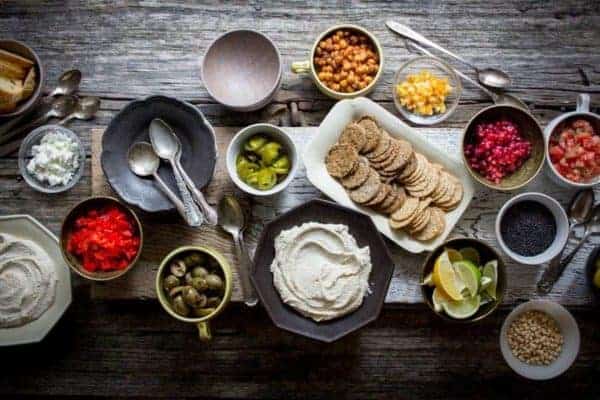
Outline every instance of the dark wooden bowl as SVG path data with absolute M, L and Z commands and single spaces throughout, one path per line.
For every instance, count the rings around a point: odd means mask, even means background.
M 461 142 L 461 155 L 467 169 L 474 179 L 483 185 L 490 188 L 501 191 L 511 191 L 516 190 L 526 185 L 537 176 L 544 163 L 545 155 L 545 143 L 542 129 L 537 121 L 532 114 L 518 107 L 507 105 L 493 105 L 479 111 L 470 121 L 464 130 Z M 464 150 L 466 145 L 475 142 L 475 134 L 476 126 L 481 123 L 496 121 L 500 119 L 507 119 L 512 121 L 518 126 L 523 137 L 529 141 L 532 145 L 531 154 L 528 160 L 515 172 L 503 178 L 499 184 L 493 183 L 471 168 L 465 155 Z
M 600 245 L 595 247 L 589 255 L 587 259 L 586 266 L 586 278 L 593 296 L 596 303 L 600 303 L 600 289 L 595 286 L 593 282 L 594 275 L 596 271 L 596 267 L 595 265 L 596 259 L 600 258 Z
M 429 254 L 422 267 L 421 282 L 424 281 L 425 277 L 433 271 L 435 261 L 445 248 L 451 248 L 458 249 L 466 247 L 473 247 L 478 251 L 481 257 L 482 264 L 494 259 L 498 259 L 497 299 L 480 307 L 476 314 L 469 318 L 463 319 L 456 319 L 448 316 L 444 313 L 440 313 L 436 312 L 432 301 L 433 287 L 421 285 L 421 291 L 425 302 L 436 315 L 449 322 L 468 324 L 481 320 L 491 314 L 502 302 L 506 289 L 506 268 L 504 263 L 498 252 L 484 242 L 477 239 L 464 237 L 448 240 Z
M 251 277 L 260 299 L 275 325 L 281 328 L 307 337 L 325 342 L 332 342 L 362 327 L 377 318 L 383 305 L 394 269 L 394 263 L 385 244 L 370 217 L 334 203 L 318 199 L 314 199 L 285 213 L 266 225 L 261 235 L 254 259 L 254 270 Z M 281 231 L 300 225 L 306 222 L 315 222 L 347 225 L 360 247 L 370 246 L 372 266 L 369 282 L 372 293 L 365 297 L 361 306 L 354 312 L 333 320 L 318 322 L 303 316 L 283 302 L 274 286 L 270 267 L 275 255 L 274 241 Z
M 142 225 L 138 217 L 134 211 L 115 198 L 98 196 L 89 198 L 80 202 L 71 209 L 66 216 L 61 227 L 60 244 L 62 255 L 68 265 L 74 272 L 87 279 L 98 281 L 108 281 L 120 277 L 129 271 L 138 261 L 142 251 L 143 245 L 143 234 Z M 139 249 L 136 256 L 126 268 L 121 270 L 91 272 L 84 269 L 77 257 L 70 253 L 67 249 L 67 244 L 71 235 L 74 223 L 77 218 L 91 209 L 97 209 L 107 205 L 115 205 L 129 215 L 135 221 L 140 239 Z
M 36 87 L 30 98 L 25 101 L 20 102 L 14 111 L 7 113 L 0 113 L 0 119 L 14 117 L 30 111 L 35 106 L 39 100 L 44 86 L 45 74 L 41 61 L 35 52 L 29 47 L 20 41 L 12 40 L 0 40 L 0 49 L 5 50 L 29 59 L 35 63 L 37 78 Z

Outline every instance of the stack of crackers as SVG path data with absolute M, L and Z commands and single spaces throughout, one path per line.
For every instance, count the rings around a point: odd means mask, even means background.
M 433 240 L 445 230 L 445 214 L 458 206 L 463 196 L 463 187 L 459 180 L 436 163 L 432 163 L 423 155 L 414 151 L 412 146 L 408 141 L 394 138 L 382 129 L 372 117 L 366 116 L 347 125 L 337 142 L 330 150 L 326 158 L 326 167 L 329 174 L 340 182 L 354 202 L 371 208 L 389 216 L 390 226 L 394 229 L 402 229 L 416 239 L 422 241 Z

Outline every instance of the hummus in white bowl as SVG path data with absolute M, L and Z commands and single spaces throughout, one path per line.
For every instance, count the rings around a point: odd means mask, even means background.
M 46 253 L 38 245 L 31 241 L 22 239 L 6 234 L 0 234 L 0 328 L 5 328 L 21 326 L 40 317 L 53 303 L 55 298 L 57 279 L 54 265 Z
M 284 302 L 305 316 L 317 321 L 323 321 L 338 318 L 354 311 L 362 304 L 364 298 L 369 292 L 368 278 L 372 267 L 369 247 L 359 248 L 354 237 L 350 234 L 347 226 L 339 224 L 323 224 L 315 222 L 308 222 L 281 232 L 275 240 L 275 256 L 271 266 L 275 288 Z

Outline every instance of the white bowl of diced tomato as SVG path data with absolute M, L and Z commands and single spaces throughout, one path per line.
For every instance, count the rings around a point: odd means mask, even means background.
M 546 157 L 550 177 L 559 185 L 574 188 L 588 188 L 600 183 L 600 115 L 590 112 L 590 97 L 586 94 L 579 94 L 577 101 L 577 107 L 575 111 L 564 114 L 551 121 L 544 131 L 546 146 Z

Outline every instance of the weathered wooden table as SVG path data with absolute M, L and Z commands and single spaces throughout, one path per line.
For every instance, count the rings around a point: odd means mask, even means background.
M 101 96 L 102 109 L 95 121 L 72 123 L 72 128 L 81 135 L 91 156 L 83 180 L 67 194 L 48 196 L 32 191 L 19 176 L 15 157 L 0 159 L 0 214 L 29 213 L 57 232 L 65 212 L 83 197 L 107 192 L 97 168 L 98 138 L 112 117 L 130 100 L 158 93 L 173 96 L 195 103 L 218 129 L 219 142 L 224 146 L 237 127 L 264 120 L 286 126 L 300 146 L 308 141 L 333 102 L 319 93 L 309 81 L 289 73 L 290 62 L 305 59 L 316 34 L 334 23 L 348 22 L 364 25 L 379 38 L 387 56 L 383 79 L 370 97 L 392 111 L 391 83 L 395 68 L 412 56 L 401 39 L 383 26 L 389 18 L 405 23 L 479 64 L 500 66 L 514 78 L 514 93 L 527 102 L 542 124 L 573 106 L 577 92 L 591 93 L 593 105 L 600 106 L 600 3 L 587 1 L 551 2 L 510 2 L 488 1 L 448 4 L 433 2 L 239 2 L 235 4 L 147 1 L 0 2 L 0 37 L 16 38 L 30 44 L 40 55 L 48 72 L 47 90 L 63 70 L 77 67 L 84 72 L 81 94 Z M 581 266 L 597 238 L 579 252 L 578 256 L 549 297 L 571 307 L 582 331 L 582 351 L 574 366 L 563 377 L 538 385 L 520 379 L 503 363 L 497 343 L 499 327 L 507 311 L 518 302 L 535 297 L 534 285 L 542 269 L 509 263 L 509 287 L 503 309 L 487 320 L 467 328 L 443 323 L 421 304 L 416 282 L 423 255 L 412 255 L 390 244 L 397 266 L 387 300 L 389 304 L 377 322 L 328 347 L 276 329 L 261 309 L 250 310 L 236 304 L 220 319 L 213 344 L 198 344 L 191 328 L 168 318 L 154 299 L 151 281 L 156 260 L 170 248 L 157 246 L 129 276 L 110 284 L 93 286 L 76 279 L 74 304 L 47 339 L 39 345 L 0 350 L 0 394 L 8 398 L 31 395 L 207 397 L 214 398 L 349 397 L 353 398 L 406 397 L 452 398 L 472 395 L 479 398 L 532 397 L 557 393 L 580 394 L 586 398 L 598 398 L 600 387 L 592 377 L 600 372 L 598 324 Z M 206 46 L 220 33 L 242 26 L 261 30 L 277 42 L 284 61 L 283 87 L 272 104 L 257 112 L 244 114 L 228 111 L 210 99 L 200 80 L 199 63 Z M 510 196 L 479 188 L 470 208 L 452 234 L 476 236 L 496 245 L 492 227 L 497 210 Z M 456 155 L 456 138 L 473 113 L 490 102 L 482 92 L 466 83 L 457 113 L 439 127 L 418 129 L 433 143 Z M 249 241 L 252 248 L 262 224 L 292 206 L 319 195 L 301 172 L 285 194 L 273 200 L 250 200 L 252 219 Z M 206 228 L 195 234 L 159 219 L 148 218 L 150 235 L 169 234 L 175 243 L 209 243 L 232 255 L 226 235 Z M 566 203 L 572 193 L 558 188 L 542 175 L 525 190 L 543 191 Z M 221 169 L 207 190 L 213 204 L 223 192 L 234 191 Z

